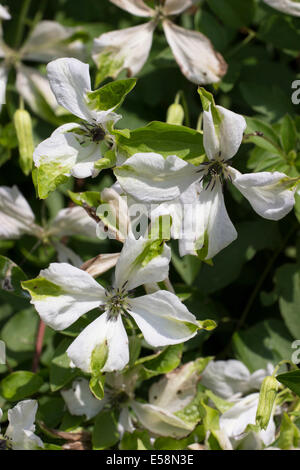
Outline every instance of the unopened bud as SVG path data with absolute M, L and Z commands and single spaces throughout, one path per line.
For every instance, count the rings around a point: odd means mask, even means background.
M 259 401 L 256 416 L 256 424 L 262 429 L 266 429 L 269 423 L 270 419 L 272 415 L 274 405 L 278 389 L 278 382 L 275 377 L 269 376 L 264 379 L 262 383 L 259 397 Z
M 181 125 L 183 124 L 184 116 L 184 110 L 182 106 L 182 105 L 174 103 L 168 108 L 167 115 L 167 123 L 172 124 Z
M 14 123 L 18 140 L 19 148 L 19 159 L 20 165 L 22 170 L 25 175 L 29 175 L 32 169 L 33 156 L 34 146 L 32 130 L 32 126 L 31 117 L 29 113 L 23 109 L 18 109 L 14 115 Z

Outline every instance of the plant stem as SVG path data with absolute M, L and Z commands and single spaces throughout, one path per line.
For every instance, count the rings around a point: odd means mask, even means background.
M 36 339 L 35 350 L 35 354 L 33 360 L 32 368 L 32 372 L 37 372 L 39 363 L 39 361 L 43 346 L 43 343 L 45 331 L 46 324 L 41 320 L 40 320 Z
M 25 25 L 25 23 L 28 11 L 30 6 L 31 0 L 23 0 L 22 5 L 19 16 L 15 39 L 15 46 L 17 49 L 20 45 L 23 37 L 23 33 Z

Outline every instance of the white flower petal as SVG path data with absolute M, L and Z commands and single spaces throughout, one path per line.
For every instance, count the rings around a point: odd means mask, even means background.
M 220 418 L 220 429 L 225 432 L 228 437 L 234 441 L 235 439 L 239 440 L 244 437 L 243 433 L 249 424 L 255 424 L 255 420 L 259 397 L 259 393 L 254 393 L 240 400 L 231 408 L 224 413 Z M 275 424 L 272 417 L 266 431 L 260 431 L 258 435 L 266 446 L 270 445 L 275 439 Z
M 296 16 L 300 16 L 300 6 L 299 2 L 296 1 L 298 0 L 263 0 L 266 4 L 284 13 Z
M 182 12 L 192 6 L 197 0 L 165 0 L 163 7 L 163 11 L 165 15 L 176 15 Z
M 78 378 L 72 383 L 72 387 L 67 390 L 61 390 L 61 394 L 66 404 L 69 411 L 71 415 L 80 416 L 85 415 L 88 420 L 94 417 L 101 411 L 108 401 L 106 397 L 101 400 L 96 399 L 91 392 L 89 386 L 89 381 L 83 378 Z
M 51 88 L 57 100 L 57 102 L 71 113 L 84 120 L 91 121 L 95 116 L 97 114 L 88 108 L 86 97 L 86 93 L 91 91 L 91 84 L 89 72 L 89 65 L 82 62 L 74 58 L 61 58 L 50 62 L 47 66 L 47 73 Z
M 168 20 L 163 20 L 163 26 L 166 37 L 176 61 L 186 78 L 196 84 L 206 84 L 219 82 L 225 74 L 227 70 L 227 65 L 222 56 L 214 50 L 213 46 L 210 40 L 200 32 L 185 29 L 175 24 Z
M 96 238 L 96 232 L 97 224 L 86 212 L 82 207 L 77 206 L 60 210 L 55 218 L 51 223 L 49 228 L 50 234 L 59 237 L 69 236 L 80 235 Z
M 0 67 L 0 112 L 1 110 L 2 105 L 6 103 L 6 87 L 8 76 L 8 69 L 5 64 L 1 64 Z
M 229 399 L 238 394 L 242 394 L 253 390 L 250 381 L 250 373 L 246 366 L 241 362 L 236 360 L 229 360 L 225 361 L 211 361 L 204 370 L 201 375 L 201 384 L 203 385 L 220 397 Z
M 143 427 L 144 427 L 154 434 L 160 436 L 165 436 L 177 439 L 181 439 L 191 433 L 194 427 L 193 425 L 185 422 L 174 415 L 163 409 L 150 404 L 142 404 L 134 401 L 131 402 L 131 406 Z
M 144 336 L 146 341 L 152 346 L 157 347 L 181 343 L 195 336 L 197 328 L 196 318 L 188 310 L 184 304 L 180 301 L 176 295 L 168 291 L 158 291 L 158 292 L 129 300 L 130 308 L 128 311 L 133 317 Z
M 141 70 L 148 58 L 152 44 L 154 30 L 156 25 L 153 20 L 147 23 L 137 26 L 110 32 L 103 34 L 94 40 L 92 55 L 94 61 L 99 69 L 104 68 L 109 70 L 108 75 L 114 78 L 116 78 L 120 71 L 127 69 L 127 76 L 135 76 Z
M 63 330 L 75 322 L 79 317 L 93 309 L 103 304 L 105 300 L 105 290 L 87 273 L 77 268 L 66 263 L 53 263 L 46 269 L 41 271 L 39 277 L 44 278 L 62 289 L 61 295 L 45 295 L 32 298 L 31 303 L 34 304 L 36 309 L 45 323 L 54 329 L 59 330 Z
M 149 17 L 153 15 L 154 14 L 154 10 L 146 5 L 143 0 L 110 0 L 111 2 L 112 3 L 126 11 L 134 15 L 142 17 Z
M 42 229 L 35 224 L 35 217 L 29 205 L 26 200 L 20 192 L 16 185 L 11 188 L 4 186 L 0 187 L 0 239 L 19 239 L 23 234 L 27 234 L 37 236 L 42 233 Z
M 102 157 L 97 143 L 92 142 L 88 142 L 81 146 L 84 137 L 76 133 L 76 129 L 82 128 L 80 125 L 73 123 L 68 123 L 55 130 L 50 137 L 39 144 L 35 149 L 33 156 L 34 164 L 38 167 L 43 164 L 48 163 L 56 163 L 62 167 L 62 174 L 68 176 L 72 175 L 78 178 L 84 178 L 97 175 L 94 168 L 94 163 Z
M 149 389 L 149 403 L 172 413 L 176 412 L 184 408 L 193 400 L 197 392 L 197 384 L 200 378 L 200 376 L 197 365 L 197 361 L 187 363 L 162 377 L 159 381 L 155 382 Z
M 263 172 L 248 174 L 243 174 L 232 168 L 230 168 L 233 183 L 249 202 L 254 210 L 261 216 L 268 219 L 277 221 L 286 216 L 292 209 L 295 203 L 294 190 L 287 189 L 285 185 L 281 181 L 288 177 L 284 173 L 276 172 L 272 173 L 268 172 Z
M 130 409 L 126 406 L 127 407 L 122 408 L 119 416 L 117 429 L 120 435 L 121 440 L 125 432 L 133 433 L 135 429 L 132 420 L 129 410 Z
M 125 367 L 129 360 L 128 337 L 122 321 L 121 314 L 114 318 L 109 318 L 108 312 L 105 312 L 85 328 L 68 348 L 67 353 L 72 362 L 79 368 L 86 372 L 91 372 L 91 365 L 90 367 L 92 353 L 96 346 L 101 344 L 106 340 L 108 348 L 108 355 L 107 360 L 102 370 L 106 372 L 112 372 L 116 370 L 121 370 Z
M 72 36 L 78 31 L 78 28 L 74 28 L 66 27 L 57 22 L 45 20 L 38 23 L 32 31 L 20 51 L 22 58 L 26 60 L 42 62 L 49 62 L 54 58 L 71 56 L 81 58 L 84 56 L 84 44 L 80 41 L 69 41 Z
M 4 341 L 0 340 L 0 364 L 5 364 L 6 362 L 6 349 Z M 0 418 L 1 420 L 1 416 Z
M 57 253 L 57 259 L 59 263 L 67 263 L 72 265 L 78 268 L 81 268 L 83 261 L 74 251 L 62 243 L 54 240 L 52 240 L 52 243 Z
M 25 400 L 20 402 L 10 410 L 8 410 L 8 418 L 9 424 L 5 434 L 11 441 L 13 450 L 27 450 L 34 449 L 38 447 L 44 447 L 44 445 L 40 438 L 34 434 L 35 428 L 34 423 L 38 405 L 36 400 Z
M 0 19 L 3 20 L 10 20 L 11 18 L 11 16 L 8 10 L 8 8 L 0 4 Z
M 197 230 L 199 230 L 196 234 L 197 237 L 195 246 L 197 250 L 202 248 L 206 241 L 208 242 L 208 251 L 206 259 L 210 259 L 231 243 L 237 238 L 237 233 L 229 217 L 225 206 L 221 183 L 217 181 L 213 190 L 209 188 L 206 190 L 203 188 L 199 195 L 199 204 L 197 208 L 197 215 L 202 223 L 201 229 L 199 231 L 200 224 L 197 223 Z
M 204 111 L 203 116 L 203 122 L 204 148 L 209 159 L 214 159 L 218 157 L 225 160 L 231 159 L 237 152 L 242 142 L 244 132 L 247 125 L 244 117 L 217 105 L 216 107 L 222 120 L 218 127 L 218 134 L 214 125 L 211 109 L 208 111 Z
M 59 106 L 51 89 L 48 81 L 46 77 L 42 75 L 39 71 L 31 67 L 24 66 L 23 64 L 19 64 L 17 68 L 16 87 L 19 93 L 30 106 L 37 115 L 41 110 L 41 99 L 46 101 L 55 114 L 60 114 L 63 109 Z
M 123 166 L 117 167 L 114 171 L 116 176 L 120 184 L 124 191 L 137 200 L 141 202 L 160 203 L 177 199 L 183 191 L 187 189 L 192 183 L 199 179 L 199 175 L 196 171 L 196 167 L 188 163 L 174 155 L 168 156 L 165 160 L 161 155 L 154 153 L 138 153 L 127 159 Z
M 149 255 L 149 251 L 158 240 L 150 240 L 142 237 L 137 240 L 130 235 L 125 242 L 115 269 L 115 286 L 121 289 L 125 284 L 126 290 L 130 290 L 145 283 L 159 282 L 162 281 L 168 277 L 170 258 L 171 260 L 171 253 L 170 248 L 164 245 L 161 253 L 153 257 L 150 261 L 145 264 L 145 257 Z

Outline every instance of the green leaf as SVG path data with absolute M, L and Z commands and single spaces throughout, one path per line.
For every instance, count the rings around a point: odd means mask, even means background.
M 149 450 L 153 449 L 153 446 L 151 445 L 149 433 L 148 431 L 143 431 L 135 430 L 133 433 L 125 432 L 123 437 L 119 445 L 119 449 L 122 450 Z
M 267 364 L 271 363 L 275 365 L 282 360 L 290 360 L 292 352 L 291 346 L 292 340 L 287 330 L 282 322 L 276 319 L 268 319 L 255 325 L 244 331 L 234 333 L 233 345 L 238 359 L 242 361 L 251 372 L 255 372 L 257 369 L 266 368 Z
M 86 205 L 91 208 L 95 208 L 96 209 L 101 203 L 101 196 L 99 191 L 89 191 L 77 193 L 71 192 L 73 191 L 68 191 L 68 194 L 73 202 L 78 205 L 82 207 Z
M 248 25 L 252 22 L 255 12 L 255 0 L 247 0 L 246 2 L 242 2 L 239 0 L 226 0 L 226 5 L 224 4 L 224 0 L 209 0 L 209 6 L 214 13 L 219 17 L 224 24 L 232 28 L 237 29 Z
M 300 301 L 300 266 L 293 264 L 285 264 L 278 269 L 275 274 L 275 284 L 276 292 L 279 297 L 279 303 L 280 311 L 285 323 L 291 334 L 295 339 L 299 339 L 300 337 L 299 309 Z
M 117 423 L 115 415 L 113 411 L 109 410 L 110 411 L 103 411 L 98 414 L 96 418 L 92 436 L 92 442 L 94 450 L 100 450 L 107 449 L 115 445 L 119 440 L 119 434 L 117 428 Z
M 92 352 L 91 359 L 91 369 L 92 375 L 97 376 L 99 375 L 107 360 L 108 354 L 108 347 L 106 339 L 105 341 L 100 344 L 96 346 Z
M 169 346 L 167 347 L 155 357 L 143 363 L 143 367 L 147 377 L 150 377 L 170 372 L 180 365 L 181 358 L 183 349 L 182 343 L 177 345 Z
M 104 397 L 104 392 L 105 376 L 100 374 L 91 377 L 89 384 L 90 389 L 93 394 L 98 400 L 102 400 Z
M 278 375 L 276 379 L 291 390 L 300 397 L 300 370 L 292 370 L 292 371 Z
M 114 110 L 121 106 L 127 94 L 135 87 L 136 83 L 136 78 L 129 78 L 124 80 L 117 80 L 109 83 L 98 89 L 92 92 L 88 92 L 87 95 L 89 101 L 94 110 L 99 111 L 103 111 Z
M 183 280 L 187 285 L 192 286 L 195 279 L 200 270 L 201 266 L 201 261 L 196 256 L 188 255 L 183 257 L 179 257 L 172 249 L 172 262 L 176 270 L 180 275 Z
M 203 137 L 201 133 L 187 127 L 175 125 L 154 121 L 144 127 L 131 131 L 129 139 L 123 136 L 117 136 L 117 152 L 124 157 L 128 158 L 136 153 L 151 152 L 158 153 L 165 157 L 171 155 L 175 155 L 191 163 L 197 164 L 203 162 L 204 156 Z
M 282 146 L 286 154 L 288 154 L 291 150 L 295 150 L 296 149 L 297 141 L 297 130 L 294 122 L 290 116 L 286 115 L 282 120 L 281 128 L 280 131 L 280 135 Z
M 299 447 L 300 437 L 300 432 L 297 426 L 293 423 L 291 419 L 287 413 L 283 413 L 280 429 L 279 439 L 276 442 L 276 446 L 284 450 L 288 450 Z
M 23 297 L 26 295 L 21 288 L 21 281 L 24 281 L 27 277 L 23 271 L 12 261 L 8 258 L 0 255 L 0 288 L 13 294 L 17 296 Z
M 22 400 L 38 392 L 43 383 L 42 378 L 38 375 L 28 371 L 18 371 L 10 374 L 1 381 L 0 386 L 1 394 L 6 400 L 11 401 L 17 401 Z
M 71 381 L 78 375 L 79 371 L 77 368 L 72 368 L 70 365 L 70 360 L 66 352 L 67 349 L 73 340 L 65 337 L 60 343 L 54 353 L 53 359 L 52 359 L 49 371 L 49 379 L 51 391 L 54 392 L 62 388 Z

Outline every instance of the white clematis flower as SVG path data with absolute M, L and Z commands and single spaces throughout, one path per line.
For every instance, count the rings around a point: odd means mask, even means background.
M 11 16 L 8 10 L 8 8 L 0 4 L 0 19 L 3 20 L 10 20 L 11 18 Z
M 224 180 L 228 180 L 234 184 L 250 203 L 255 211 L 264 218 L 271 220 L 278 220 L 284 217 L 292 208 L 295 202 L 294 195 L 294 189 L 290 189 L 285 183 L 286 175 L 279 172 L 263 172 L 244 175 L 230 166 L 229 162 L 236 154 L 242 142 L 244 132 L 246 128 L 246 122 L 243 117 L 220 106 L 216 106 L 216 111 L 218 115 L 218 123 L 214 121 L 212 110 L 204 111 L 203 122 L 204 146 L 208 161 L 197 167 L 187 163 L 175 156 L 168 156 L 165 160 L 161 155 L 147 153 L 134 155 L 115 170 L 117 178 L 124 191 L 141 202 L 162 203 L 168 201 L 176 200 L 179 196 L 184 206 L 184 213 L 188 223 L 180 241 L 180 254 L 195 254 L 200 250 L 204 251 L 201 256 L 206 259 L 210 259 L 236 239 L 237 233 L 226 211 L 223 193 L 223 186 Z M 193 249 L 189 248 L 193 240 Z M 188 240 L 189 247 L 185 246 Z
M 233 448 L 240 447 L 244 449 L 257 449 L 271 445 L 275 438 L 275 431 L 276 429 L 274 419 L 271 418 L 266 430 L 263 430 L 256 433 L 246 431 L 247 426 L 250 424 L 255 424 L 256 418 L 256 414 L 259 398 L 259 393 L 254 393 L 243 398 L 235 404 L 220 417 L 220 429 L 231 441 Z
M 273 365 L 269 363 L 266 369 L 260 369 L 251 374 L 246 366 L 241 362 L 237 360 L 229 360 L 225 361 L 211 361 L 204 370 L 201 375 L 201 383 L 215 394 L 225 399 L 229 400 L 236 399 L 241 396 L 254 391 L 259 390 L 262 382 L 265 377 L 272 374 L 274 369 Z
M 103 408 L 107 402 L 106 396 L 101 400 L 96 399 L 91 392 L 89 386 L 89 381 L 83 378 L 78 378 L 72 383 L 72 387 L 69 389 L 61 391 L 61 394 L 67 406 L 68 410 L 72 415 L 79 416 L 85 415 L 88 420 L 92 418 L 98 414 Z
M 18 403 L 15 407 L 8 411 L 8 418 L 9 424 L 6 431 L 5 436 L 8 440 L 8 446 L 15 450 L 33 450 L 45 447 L 42 441 L 38 436 L 34 434 L 35 428 L 34 423 L 38 405 L 36 400 L 25 400 Z
M 62 57 L 71 56 L 82 58 L 86 55 L 83 43 L 78 40 L 72 41 L 71 37 L 80 29 L 65 27 L 54 21 L 41 21 L 34 28 L 27 39 L 19 50 L 14 50 L 5 44 L 2 35 L 2 29 L 0 29 L 0 56 L 3 60 L 0 64 L 0 105 L 5 103 L 6 84 L 10 68 L 14 67 L 16 71 L 16 87 L 18 92 L 35 112 L 42 117 L 49 117 L 49 110 L 58 116 L 64 111 L 57 103 L 46 78 L 37 70 L 24 64 L 25 61 L 36 62 L 47 62 L 56 57 Z M 1 7 L 0 14 L 0 18 L 5 19 L 10 19 L 10 15 L 6 11 L 4 7 Z
M 63 170 L 62 174 L 79 178 L 94 177 L 100 172 L 94 168 L 95 162 L 99 160 L 102 156 L 99 144 L 109 135 L 107 126 L 119 120 L 121 116 L 114 113 L 112 109 L 105 111 L 95 111 L 92 104 L 88 98 L 87 94 L 92 91 L 88 65 L 74 58 L 61 58 L 49 63 L 47 67 L 48 76 L 51 88 L 59 104 L 71 113 L 83 120 L 81 124 L 75 123 L 69 123 L 61 126 L 53 132 L 50 137 L 38 145 L 33 154 L 34 163 L 36 167 L 46 164 L 59 164 Z
M 107 357 L 102 370 L 108 372 L 124 369 L 129 359 L 128 338 L 122 319 L 128 314 L 133 318 L 149 344 L 155 348 L 184 342 L 196 335 L 199 326 L 195 318 L 173 293 L 162 291 L 136 298 L 130 296 L 131 290 L 145 283 L 160 282 L 167 278 L 170 259 L 170 249 L 160 241 L 140 238 L 139 240 L 129 237 L 126 241 L 116 265 L 114 288 L 106 290 L 86 272 L 66 264 L 51 264 L 48 269 L 42 271 L 37 279 L 22 283 L 23 287 L 29 291 L 32 297 L 31 301 L 45 323 L 58 331 L 68 327 L 84 314 L 99 307 L 105 312 L 85 328 L 68 348 L 67 353 L 73 364 L 86 372 L 91 372 L 91 362 L 92 354 L 96 347 L 104 344 L 107 349 Z M 43 292 L 39 296 L 39 284 Z
M 196 0 L 167 0 L 163 2 L 158 2 L 155 9 L 148 7 L 143 0 L 110 0 L 117 6 L 137 16 L 152 18 L 149 22 L 140 26 L 105 33 L 94 40 L 94 46 L 92 56 L 99 70 L 100 82 L 103 78 L 100 70 L 105 68 L 105 73 L 115 78 L 122 69 L 127 69 L 129 76 L 135 75 L 141 70 L 148 58 L 152 44 L 153 32 L 161 20 L 167 41 L 182 72 L 191 82 L 206 84 L 220 81 L 227 70 L 227 66 L 222 56 L 214 50 L 213 46 L 209 39 L 200 32 L 187 30 L 174 24 L 169 18 L 182 12 L 194 4 Z
M 2 186 L 0 189 L 0 239 L 18 239 L 25 235 L 30 235 L 42 241 L 48 240 L 55 248 L 60 262 L 70 262 L 78 267 L 82 265 L 84 261 L 69 248 L 60 242 L 61 238 L 67 236 L 81 235 L 96 238 L 97 223 L 89 217 L 83 208 L 79 207 L 73 207 L 60 210 L 54 219 L 48 223 L 47 227 L 42 227 L 35 222 L 35 216 L 27 201 L 16 186 L 11 187 Z
M 263 0 L 267 5 L 284 13 L 300 17 L 300 4 L 298 0 Z

